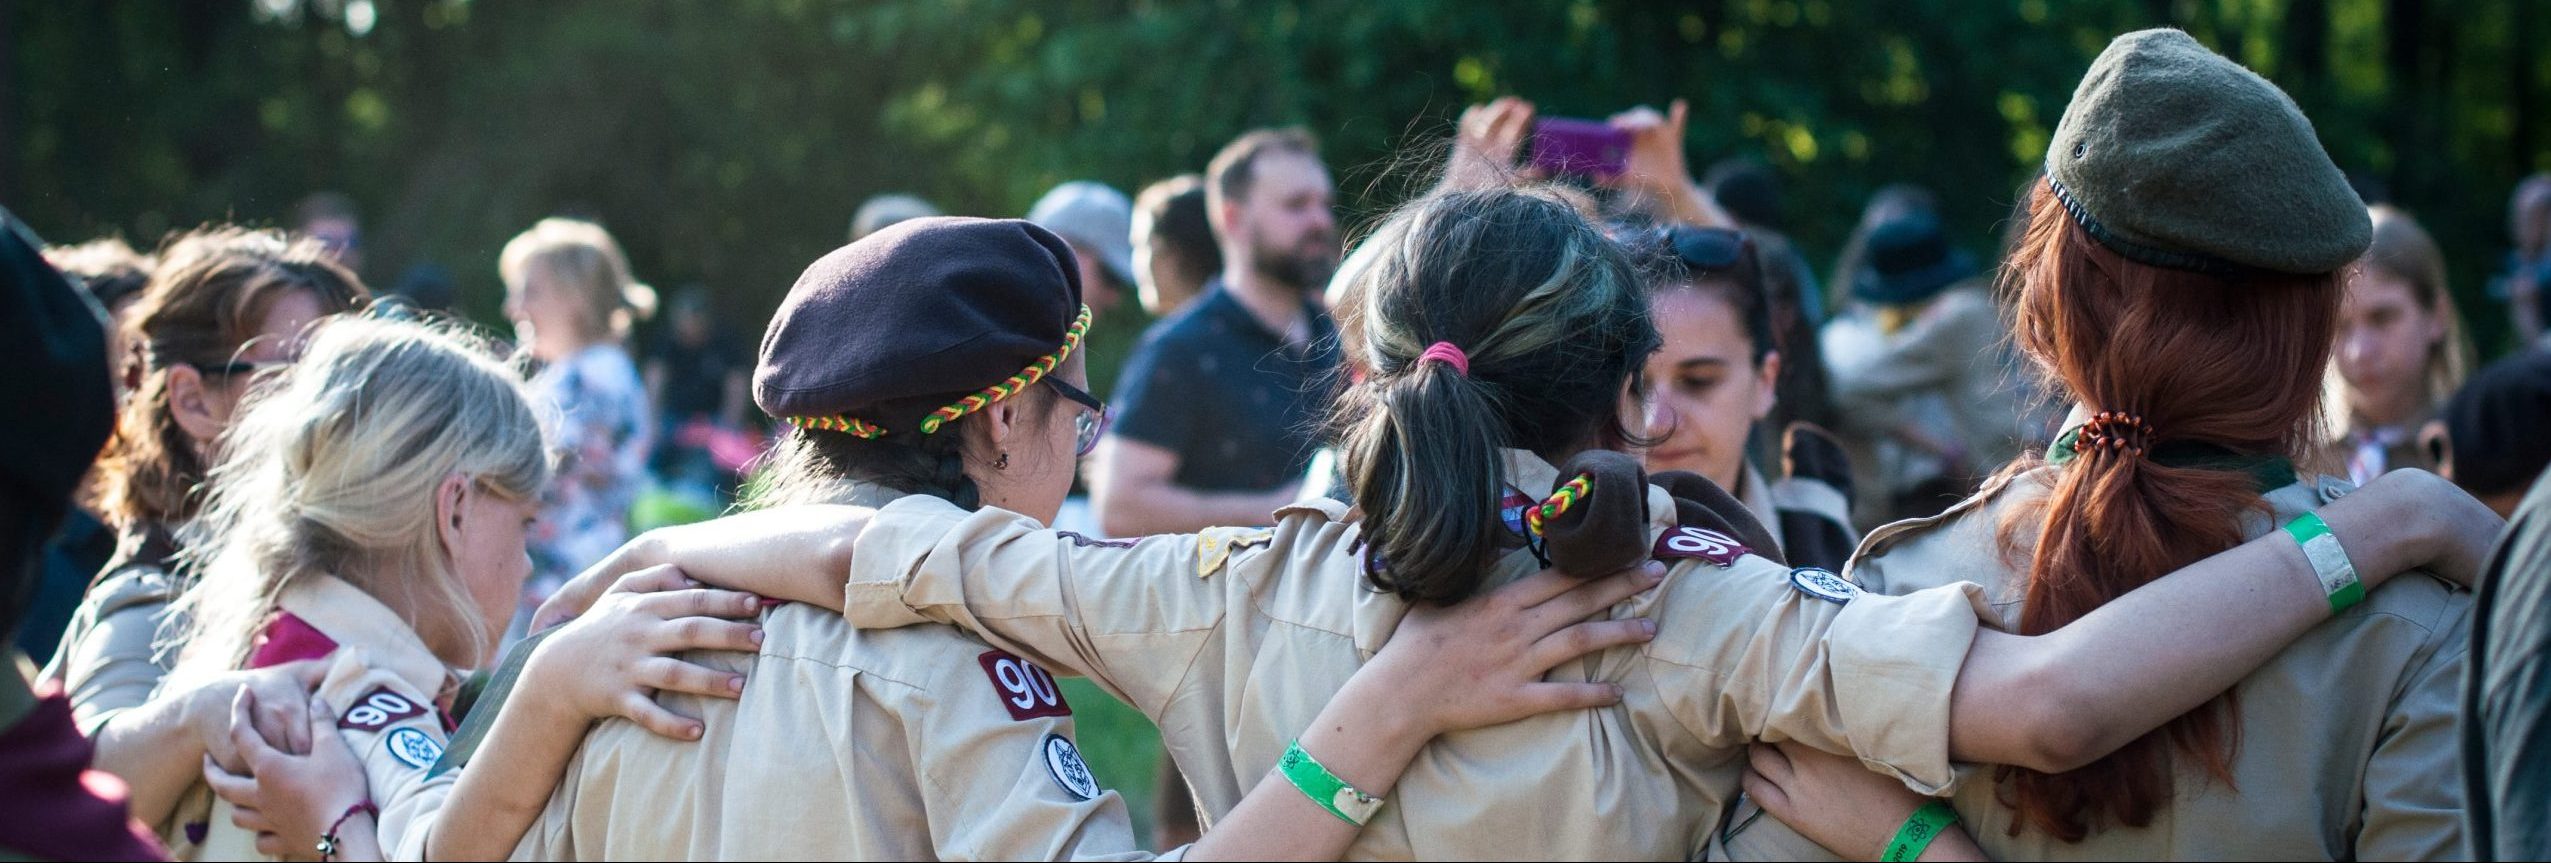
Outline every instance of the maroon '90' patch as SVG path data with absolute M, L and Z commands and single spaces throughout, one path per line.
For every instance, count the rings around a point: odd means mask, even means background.
M 1679 526 L 1662 533 L 1654 547 L 1652 556 L 1661 560 L 1698 558 L 1725 568 L 1751 551 L 1732 537 L 1716 531 L 1690 526 Z
M 423 714 L 426 708 L 413 700 L 383 687 L 375 687 L 362 697 L 341 716 L 337 727 L 348 729 L 377 731 L 401 720 Z
M 979 661 L 994 686 L 997 695 L 1014 720 L 1021 721 L 1034 718 L 1071 716 L 1071 711 L 1052 675 L 1041 667 L 1003 651 L 991 650 L 979 655 Z

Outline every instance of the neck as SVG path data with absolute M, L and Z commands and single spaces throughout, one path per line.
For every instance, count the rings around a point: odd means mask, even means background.
M 1224 285 L 1234 298 L 1269 330 L 1280 335 L 1288 334 L 1302 316 L 1303 289 L 1268 277 L 1242 258 L 1233 258 L 1226 267 L 1223 276 Z
M 2395 426 L 2415 418 L 2424 403 L 2423 386 L 2414 384 L 2401 387 L 2392 393 L 2379 395 L 2358 390 L 2351 390 L 2348 407 L 2351 415 L 2351 425 L 2361 428 Z

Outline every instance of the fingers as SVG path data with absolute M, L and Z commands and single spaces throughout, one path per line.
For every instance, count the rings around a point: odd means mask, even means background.
M 1528 656 L 1534 670 L 1543 671 L 1577 658 L 1619 646 L 1646 642 L 1655 636 L 1655 622 L 1646 618 L 1593 621 L 1574 624 L 1542 638 L 1532 645 Z
M 255 698 L 252 690 L 244 686 L 234 693 L 228 722 L 221 732 L 209 734 L 203 742 L 208 759 L 230 772 L 244 774 L 250 770 L 239 750 L 248 742 L 263 743 L 262 738 L 256 730 L 251 717 Z
M 649 689 L 684 692 L 713 697 L 734 698 L 740 695 L 746 679 L 741 674 L 719 671 L 668 657 L 652 657 L 640 663 L 636 675 L 638 684 Z
M 306 852 L 308 849 L 296 849 L 289 847 L 278 834 L 270 831 L 259 832 L 256 838 L 255 847 L 259 854 L 270 858 L 295 859 L 296 852 Z
M 257 783 L 253 778 L 241 772 L 226 769 L 208 756 L 203 760 L 202 771 L 207 784 L 216 795 L 235 806 L 256 807 L 260 802 L 257 795 Z
M 307 715 L 309 700 L 303 694 L 307 691 L 287 686 L 284 691 L 266 693 L 254 700 L 254 729 L 261 743 L 295 754 L 309 752 L 309 719 Z
M 719 589 L 693 588 L 650 593 L 637 597 L 632 604 L 638 609 L 667 620 L 684 617 L 747 618 L 757 616 L 762 608 L 761 599 L 753 594 Z
M 1792 803 L 1785 790 L 1752 769 L 1748 769 L 1744 774 L 1740 784 L 1744 793 L 1774 817 L 1786 822 L 1791 821 Z
M 662 737 L 685 741 L 698 740 L 705 729 L 700 722 L 662 707 L 646 696 L 635 692 L 627 692 L 619 701 L 619 715 Z
M 273 833 L 275 829 L 270 820 L 265 817 L 260 810 L 234 803 L 234 810 L 230 821 L 237 827 L 254 833 L 267 834 Z
M 658 565 L 626 574 L 614 581 L 604 593 L 647 593 L 698 588 L 703 584 L 690 578 L 677 567 L 670 565 Z
M 1785 786 L 1791 783 L 1795 774 L 1794 766 L 1789 757 L 1776 746 L 1758 743 L 1748 746 L 1748 769 L 1760 774 L 1777 785 Z
M 1578 620 L 1606 610 L 1661 583 L 1667 570 L 1662 562 L 1651 560 L 1640 565 L 1592 580 L 1570 579 L 1567 590 L 1540 604 L 1536 610 L 1550 614 L 1559 622 Z
M 1548 602 L 1583 584 L 1584 580 L 1553 569 L 1544 569 L 1485 594 L 1486 599 L 1510 603 L 1519 608 L 1530 609 Z
M 1671 129 L 1679 142 L 1685 128 L 1688 115 L 1688 100 L 1678 98 L 1672 102 L 1669 108 L 1665 122 L 1666 126 Z
M 706 617 L 680 617 L 657 624 L 649 624 L 650 632 L 644 641 L 653 653 L 671 653 L 694 649 L 757 652 L 765 634 L 755 622 L 724 620 Z

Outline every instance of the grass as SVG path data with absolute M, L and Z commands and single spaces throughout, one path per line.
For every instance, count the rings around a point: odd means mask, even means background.
M 1091 770 L 1103 786 L 1117 791 L 1128 803 L 1138 844 L 1149 847 L 1158 768 L 1163 752 L 1158 731 L 1143 715 L 1104 692 L 1084 678 L 1065 678 L 1059 682 L 1076 720 L 1076 742 Z

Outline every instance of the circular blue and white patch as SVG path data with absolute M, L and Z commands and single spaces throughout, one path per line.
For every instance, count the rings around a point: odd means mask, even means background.
M 1811 567 L 1803 567 L 1791 570 L 1790 580 L 1794 588 L 1811 596 L 1838 604 L 1846 603 L 1856 596 L 1859 589 L 1849 581 L 1828 570 Z
M 1082 758 L 1073 742 L 1059 734 L 1049 734 L 1044 739 L 1042 747 L 1044 759 L 1051 775 L 1065 791 L 1080 800 L 1094 800 L 1101 794 L 1102 789 Z
M 424 769 L 436 762 L 443 755 L 444 747 L 425 733 L 415 728 L 402 727 L 391 731 L 385 738 L 385 746 L 393 757 L 406 766 L 417 769 Z

